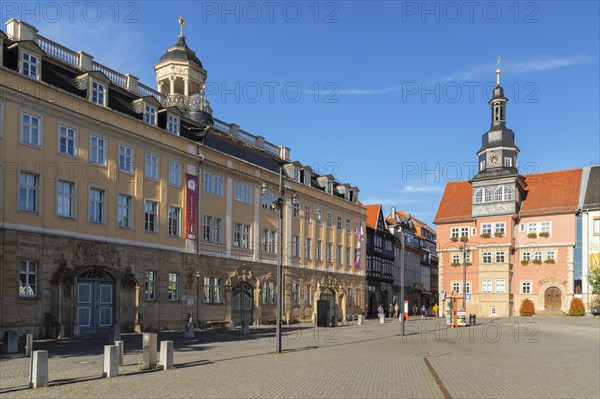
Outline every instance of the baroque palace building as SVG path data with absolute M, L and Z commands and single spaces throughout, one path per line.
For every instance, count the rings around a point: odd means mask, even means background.
M 590 167 L 522 175 L 518 173 L 518 152 L 513 131 L 506 127 L 506 98 L 500 82 L 500 71 L 497 70 L 497 83 L 490 101 L 492 118 L 490 130 L 483 134 L 481 147 L 477 153 L 480 172 L 469 181 L 451 182 L 446 185 L 434 222 L 437 226 L 440 289 L 446 292 L 446 304 L 452 292 L 471 294 L 471 299 L 466 302 L 466 311 L 486 317 L 518 315 L 521 302 L 527 298 L 533 300 L 537 312 L 559 313 L 568 311 L 571 299 L 582 295 L 582 274 L 581 245 L 577 245 L 580 227 L 581 203 L 592 204 L 592 200 L 584 201 Z M 586 260 L 583 275 L 589 267 Z M 457 304 L 462 308 L 462 300 Z
M 157 91 L 140 83 L 134 75 L 120 73 L 94 61 L 90 54 L 70 50 L 38 34 L 36 27 L 12 18 L 0 36 L 0 334 L 7 329 L 48 337 L 103 333 L 118 325 L 125 331 L 183 327 L 190 316 L 202 326 L 217 323 L 239 325 L 242 320 L 256 324 L 276 319 L 276 272 L 278 261 L 278 201 L 283 184 L 283 213 L 284 315 L 288 322 L 315 322 L 318 300 L 331 321 L 344 322 L 348 315 L 360 313 L 365 296 L 365 262 L 357 232 L 366 222 L 366 211 L 358 202 L 359 189 L 290 159 L 290 148 L 273 145 L 260 136 L 243 131 L 235 124 L 216 120 L 203 89 L 208 74 L 183 35 L 183 19 L 178 40 L 155 64 Z

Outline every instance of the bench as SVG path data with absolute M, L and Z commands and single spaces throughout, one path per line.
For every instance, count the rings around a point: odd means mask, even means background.
M 209 327 L 216 328 L 222 328 L 226 327 L 229 323 L 229 321 L 224 320 L 221 320 L 217 321 L 205 321 L 204 323 L 206 327 L 211 328 Z

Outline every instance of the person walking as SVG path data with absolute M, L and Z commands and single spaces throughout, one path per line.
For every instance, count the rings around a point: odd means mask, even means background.
M 414 304 L 413 307 L 413 315 L 417 315 L 418 313 L 418 308 L 416 304 Z
M 426 314 L 426 308 L 424 304 L 423 304 L 421 308 L 421 318 L 423 319 Z
M 399 316 L 399 306 L 397 302 L 394 306 L 394 318 L 398 318 Z
M 436 302 L 436 304 L 434 304 L 433 309 L 434 317 L 438 317 L 439 307 Z

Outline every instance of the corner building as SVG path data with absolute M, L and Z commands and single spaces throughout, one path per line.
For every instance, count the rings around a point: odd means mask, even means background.
M 283 197 L 284 316 L 289 323 L 315 321 L 318 299 L 327 301 L 328 315 L 339 323 L 360 312 L 365 293 L 365 256 L 354 265 L 360 244 L 356 231 L 367 222 L 365 211 L 358 203 L 359 189 L 290 159 L 291 150 L 215 118 L 203 88 L 208 73 L 182 33 L 155 66 L 157 90 L 142 84 L 134 75 L 117 72 L 95 61 L 89 53 L 72 51 L 38 34 L 37 28 L 13 18 L 0 33 L 0 332 L 9 330 L 49 337 L 104 333 L 118 324 L 123 332 L 183 327 L 190 317 L 204 326 L 216 323 L 239 325 L 243 319 L 256 325 L 276 319 L 276 275 L 279 241 L 277 200 L 281 178 L 287 188 Z
M 515 133 L 506 126 L 506 98 L 500 82 L 500 71 L 497 71 L 497 83 L 491 101 L 491 129 L 482 135 L 482 145 L 477 153 L 480 171 L 469 181 L 452 182 L 447 184 L 434 221 L 437 226 L 439 262 L 439 286 L 447 293 L 446 302 L 453 291 L 472 295 L 466 303 L 466 311 L 486 317 L 518 315 L 523 299 L 532 299 L 537 313 L 557 313 L 568 312 L 571 299 L 576 295 L 581 296 L 581 272 L 575 272 L 575 254 L 582 174 L 582 168 L 522 175 L 518 173 L 518 148 L 515 144 Z M 466 268 L 466 281 L 463 273 Z

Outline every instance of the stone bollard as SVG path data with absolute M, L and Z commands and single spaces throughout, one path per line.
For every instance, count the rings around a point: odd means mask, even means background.
M 103 377 L 109 378 L 113 377 L 117 377 L 119 374 L 119 347 L 116 345 L 105 345 L 104 348 L 104 370 Z
M 118 346 L 119 350 L 119 365 L 122 366 L 124 365 L 124 342 L 122 341 L 115 341 L 115 345 Z
M 157 333 L 143 333 L 143 369 L 156 368 L 157 362 Z
M 195 333 L 193 324 L 190 322 L 188 322 L 185 327 L 184 333 L 184 337 L 187 338 L 194 338 Z
M 33 351 L 33 356 L 31 364 L 30 387 L 36 388 L 46 386 L 48 385 L 48 352 L 44 350 Z
M 172 369 L 174 364 L 173 345 L 173 341 L 161 341 L 160 348 L 160 367 L 164 370 Z
M 26 334 L 25 352 L 25 356 L 28 357 L 32 356 L 33 342 L 33 334 Z
M 380 314 L 379 316 L 380 322 L 380 324 L 384 324 L 385 322 L 385 316 L 384 314 Z
M 18 343 L 17 334 L 15 331 L 9 330 L 4 332 L 4 334 L 3 349 L 5 353 L 17 353 L 18 351 Z
M 363 323 L 363 317 L 362 315 L 358 315 L 357 322 L 358 325 L 362 325 Z

